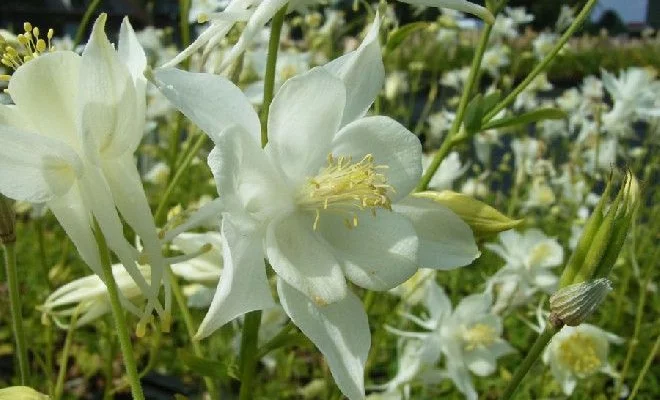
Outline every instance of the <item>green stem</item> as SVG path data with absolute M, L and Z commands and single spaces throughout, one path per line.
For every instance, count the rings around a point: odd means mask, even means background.
M 575 32 L 579 28 L 590 13 L 591 10 L 598 0 L 588 0 L 569 28 L 567 29 L 553 48 L 544 58 L 516 88 L 504 99 L 485 115 L 482 121 L 485 123 L 489 121 L 494 117 L 502 110 L 514 102 L 515 98 L 542 72 L 543 72 Z
M 74 50 L 82 41 L 86 31 L 86 29 L 92 16 L 100 4 L 102 0 L 92 0 L 92 1 L 87 8 L 81 20 L 81 22 L 76 32 L 73 44 Z
M 179 24 L 182 46 L 184 48 L 188 47 L 190 43 L 190 27 L 189 20 L 190 0 L 180 0 L 179 3 L 180 19 Z
M 267 61 L 264 82 L 264 87 L 263 102 L 261 112 L 261 143 L 263 148 L 268 143 L 267 129 L 267 125 L 269 110 L 273 97 L 275 80 L 276 64 L 279 46 L 281 30 L 283 25 L 287 9 L 286 4 L 274 15 L 272 22 L 268 48 Z
M 467 81 L 460 99 L 456 115 L 451 127 L 440 148 L 435 154 L 433 159 L 427 170 L 421 179 L 417 187 L 416 191 L 422 191 L 426 190 L 433 176 L 443 160 L 455 144 L 459 142 L 457 136 L 463 121 L 464 115 L 477 79 L 483 56 L 485 52 L 492 29 L 492 25 L 486 25 L 482 33 L 472 61 L 470 72 Z
M 200 134 L 196 141 L 178 168 L 174 176 L 162 196 L 154 217 L 157 224 L 162 223 L 167 209 L 168 200 L 190 163 L 199 150 L 204 144 L 206 139 L 206 135 Z
M 240 352 L 240 357 L 241 367 L 240 371 L 241 383 L 239 395 L 239 400 L 248 400 L 253 398 L 253 384 L 256 366 L 258 360 L 257 356 L 258 352 L 258 336 L 261 320 L 262 311 L 258 310 L 246 314 L 244 321 Z
M 74 311 L 74 312 L 69 323 L 70 323 L 61 356 L 60 362 L 59 371 L 54 392 L 54 397 L 56 400 L 61 399 L 63 394 L 64 382 L 66 375 L 68 361 L 71 345 L 76 327 L 79 311 L 79 306 Z
M 116 330 L 119 341 L 127 376 L 131 387 L 132 395 L 134 400 L 145 400 L 138 374 L 136 362 L 123 308 L 120 301 L 118 288 L 112 272 L 111 261 L 107 243 L 105 238 L 96 220 L 94 222 L 94 234 L 99 249 L 104 281 L 106 285 Z
M 546 346 L 557 331 L 558 329 L 549 324 L 542 333 L 538 337 L 528 352 L 522 363 L 517 369 L 501 398 L 503 400 L 508 400 L 512 397 L 520 384 L 535 362 L 539 357 Z
M 16 344 L 15 352 L 18 362 L 20 377 L 20 381 L 21 385 L 28 385 L 29 375 L 29 369 L 25 336 L 23 326 L 18 280 L 16 265 L 15 243 L 4 243 L 5 266 L 8 284 L 13 331 Z
M 646 374 L 650 368 L 651 364 L 653 361 L 657 353 L 660 348 L 660 336 L 658 336 L 651 351 L 648 356 L 642 369 L 640 372 L 632 390 L 629 400 L 633 400 L 636 396 L 643 381 Z
M 33 221 L 37 235 L 38 241 L 40 261 L 45 280 L 49 289 L 52 289 L 51 283 L 49 277 L 49 268 L 48 259 L 46 251 L 45 240 L 45 236 L 43 226 L 43 219 L 38 217 L 33 220 Z
M 167 270 L 173 294 L 178 307 L 181 312 L 188 335 L 191 339 L 191 343 L 194 355 L 202 359 L 204 355 L 200 345 L 199 341 L 193 339 L 195 335 L 196 331 L 192 316 L 187 306 L 186 299 L 179 284 L 176 276 L 172 272 L 169 267 Z M 213 380 L 209 377 L 205 375 L 204 381 L 211 398 L 211 399 L 218 400 L 220 399 L 220 395 Z

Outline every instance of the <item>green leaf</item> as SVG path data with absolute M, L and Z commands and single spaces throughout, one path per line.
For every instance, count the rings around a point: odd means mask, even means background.
M 228 373 L 232 369 L 233 360 L 228 362 L 224 361 L 212 360 L 199 357 L 184 350 L 178 349 L 178 357 L 183 363 L 187 367 L 191 370 L 201 375 L 216 378 L 226 378 Z
M 465 111 L 465 117 L 463 121 L 466 133 L 470 136 L 480 130 L 481 126 L 481 122 L 484 115 L 484 100 L 482 94 L 477 94 L 468 104 Z
M 483 130 L 492 129 L 497 129 L 517 125 L 534 123 L 542 120 L 555 119 L 563 119 L 567 118 L 567 114 L 563 110 L 556 108 L 543 108 L 520 115 L 503 118 L 487 122 L 482 128 Z
M 499 101 L 501 97 L 501 91 L 499 90 L 495 90 L 495 91 L 485 96 L 483 100 L 483 113 L 485 114 L 489 112 L 496 106 Z
M 396 49 L 407 38 L 413 33 L 426 28 L 430 24 L 427 22 L 415 22 L 403 26 L 391 32 L 388 36 L 386 47 L 386 52 L 390 52 Z

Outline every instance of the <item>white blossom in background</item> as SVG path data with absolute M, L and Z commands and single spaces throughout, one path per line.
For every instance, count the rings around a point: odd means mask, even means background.
M 400 297 L 403 302 L 410 305 L 416 305 L 425 299 L 427 295 L 427 288 L 435 281 L 436 271 L 428 268 L 420 268 L 417 272 L 406 281 L 389 291 L 390 293 Z
M 384 95 L 389 101 L 393 101 L 399 98 L 404 94 L 408 92 L 409 88 L 408 80 L 409 81 L 407 72 L 403 71 L 393 71 L 386 75 L 384 91 Z
M 509 54 L 511 49 L 507 46 L 502 44 L 497 44 L 490 47 L 486 50 L 482 59 L 481 67 L 494 78 L 498 78 L 500 75 L 500 69 L 507 67 L 510 63 Z
M 542 357 L 544 364 L 549 365 L 554 378 L 560 385 L 564 393 L 568 396 L 572 394 L 579 381 L 587 378 L 599 372 L 605 373 L 613 377 L 617 376 L 613 368 L 608 362 L 609 344 L 623 344 L 623 339 L 598 327 L 586 323 L 575 327 L 565 326 L 554 336 L 544 352 Z
M 631 124 L 637 120 L 650 117 L 660 117 L 660 80 L 655 79 L 655 74 L 644 68 L 631 67 L 625 71 L 621 71 L 617 77 L 603 69 L 602 78 L 603 85 L 612 99 L 613 103 L 613 108 L 602 116 L 603 128 L 608 132 L 616 135 L 623 136 L 631 132 Z
M 535 57 L 539 60 L 543 59 L 547 54 L 551 51 L 558 40 L 558 35 L 554 33 L 546 32 L 542 32 L 532 41 L 532 46 Z
M 264 262 L 265 257 L 276 273 L 279 298 L 286 313 L 323 353 L 338 386 L 351 399 L 365 398 L 363 370 L 370 344 L 367 316 L 359 299 L 349 289 L 345 279 L 370 290 L 389 290 L 412 276 L 420 266 L 447 269 L 471 263 L 479 254 L 469 227 L 455 214 L 429 200 L 407 196 L 415 187 L 421 175 L 421 145 L 413 133 L 388 117 L 363 117 L 383 85 L 384 73 L 378 36 L 379 17 L 357 50 L 287 81 L 273 98 L 267 123 L 269 142 L 263 150 L 259 144 L 261 128 L 256 112 L 239 88 L 220 76 L 165 69 L 155 70 L 156 84 L 175 105 L 213 139 L 215 146 L 208 159 L 221 197 L 199 211 L 191 222 L 222 213 L 223 272 L 213 302 L 197 333 L 198 338 L 206 337 L 224 324 L 245 313 L 274 306 Z
M 452 152 L 444 158 L 432 178 L 428 185 L 429 189 L 441 191 L 442 190 L 449 190 L 453 188 L 454 181 L 464 175 L 470 165 L 469 163 L 464 165 L 461 164 L 458 152 Z M 422 158 L 424 170 L 425 171 L 433 160 L 433 154 L 424 154 Z
M 389 331 L 417 343 L 406 345 L 403 353 L 405 362 L 400 361 L 401 368 L 391 382 L 381 386 L 389 391 L 404 384 L 418 379 L 427 384 L 436 384 L 445 379 L 451 379 L 468 400 L 476 400 L 478 395 L 472 382 L 471 373 L 481 377 L 491 375 L 496 371 L 497 359 L 515 351 L 502 337 L 503 330 L 501 318 L 492 311 L 492 299 L 489 293 L 471 295 L 463 298 L 453 311 L 450 300 L 441 287 L 434 283 L 428 289 L 425 304 L 429 317 L 425 319 L 406 313 L 404 317 L 425 330 L 421 332 L 409 332 L 387 327 Z M 444 357 L 444 367 L 440 368 L 439 363 Z
M 518 25 L 528 24 L 534 20 L 534 15 L 528 13 L 524 7 L 505 7 L 504 11 L 507 15 L 510 18 Z
M 564 254 L 563 249 L 556 239 L 548 237 L 541 231 L 537 229 L 530 229 L 522 233 L 511 230 L 498 234 L 499 243 L 487 243 L 485 247 L 496 253 L 505 261 L 505 265 L 489 278 L 487 288 L 497 294 L 497 300 L 494 306 L 495 311 L 499 313 L 510 307 L 514 307 L 526 303 L 533 295 L 539 291 L 550 294 L 555 290 L 558 282 L 558 277 L 552 270 L 564 262 Z
M 311 54 L 308 52 L 302 52 L 292 48 L 278 52 L 275 74 L 275 94 L 285 81 L 310 69 L 310 60 Z M 263 102 L 264 80 L 266 71 L 267 55 L 267 48 L 262 47 L 256 50 L 248 52 L 248 57 L 249 65 L 260 79 L 251 83 L 245 88 L 244 92 L 253 104 L 259 105 Z

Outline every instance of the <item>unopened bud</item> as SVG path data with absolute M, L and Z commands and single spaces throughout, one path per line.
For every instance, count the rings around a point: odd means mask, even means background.
M 415 194 L 414 196 L 429 199 L 448 208 L 459 216 L 463 221 L 469 225 L 476 239 L 482 239 L 513 228 L 521 224 L 524 220 L 517 220 L 509 218 L 494 208 L 470 196 L 446 190 L 440 192 L 428 191 Z
M 4 195 L 0 194 L 0 244 L 10 244 L 16 242 L 15 229 L 15 212 L 12 205 L 12 202 L 7 198 Z
M 573 326 L 581 325 L 598 307 L 612 289 L 609 279 L 601 278 L 592 281 L 570 285 L 560 289 L 550 297 L 550 321 L 556 327 L 560 327 L 564 325 Z
M 25 386 L 12 386 L 0 390 L 0 400 L 48 400 L 49 397 L 29 387 Z

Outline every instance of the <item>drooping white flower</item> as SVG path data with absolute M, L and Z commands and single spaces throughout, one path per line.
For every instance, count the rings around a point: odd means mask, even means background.
M 497 286 L 498 297 L 494 309 L 499 312 L 503 310 L 508 306 L 515 306 L 523 303 L 539 290 L 549 294 L 553 292 L 558 282 L 558 278 L 551 270 L 563 262 L 563 249 L 556 239 L 550 238 L 538 229 L 530 229 L 521 234 L 513 230 L 500 233 L 499 238 L 500 244 L 488 243 L 486 247 L 500 256 L 507 263 L 488 280 L 488 287 L 492 289 Z
M 544 352 L 542 358 L 544 363 L 550 366 L 553 376 L 561 386 L 564 393 L 570 397 L 579 380 L 587 378 L 598 372 L 603 372 L 611 376 L 615 376 L 614 370 L 608 362 L 609 343 L 619 344 L 623 342 L 621 338 L 592 325 L 582 324 L 576 327 L 564 326 L 561 331 L 554 336 Z
M 201 48 L 207 53 L 224 38 L 236 22 L 248 21 L 238 41 L 224 57 L 218 70 L 224 70 L 236 60 L 238 56 L 246 50 L 253 39 L 259 32 L 274 16 L 282 7 L 287 7 L 287 12 L 297 11 L 304 14 L 308 8 L 314 5 L 322 4 L 325 0 L 231 0 L 225 9 L 221 12 L 198 16 L 198 20 L 203 22 L 207 20 L 211 22 L 209 27 L 201 33 L 199 37 L 176 57 L 162 66 L 166 68 L 175 66 Z M 476 15 L 490 23 L 494 20 L 489 10 L 483 7 L 465 0 L 399 0 L 413 5 L 442 8 L 450 8 Z
M 117 51 L 104 34 L 106 15 L 102 14 L 95 22 L 90 39 L 81 56 L 69 51 L 57 51 L 44 54 L 17 68 L 9 83 L 9 90 L 15 105 L 0 106 L 0 191 L 10 197 L 35 203 L 46 203 L 74 243 L 83 259 L 98 276 L 102 276 L 99 254 L 92 231 L 93 220 L 96 220 L 108 243 L 148 299 L 148 304 L 142 319 L 143 324 L 153 308 L 163 315 L 164 311 L 157 298 L 164 271 L 164 263 L 155 226 L 133 157 L 142 136 L 144 122 L 146 81 L 142 74 L 146 64 L 145 56 L 127 19 L 122 23 Z M 151 266 L 152 286 L 148 285 L 136 265 L 138 259 L 144 260 L 123 236 L 123 226 L 118 213 L 144 241 L 146 257 Z
M 447 379 L 451 379 L 460 391 L 470 400 L 477 400 L 477 394 L 471 379 L 471 373 L 481 376 L 487 376 L 495 372 L 498 358 L 515 351 L 502 337 L 502 319 L 491 311 L 492 297 L 487 293 L 471 295 L 464 298 L 453 311 L 450 300 L 442 288 L 434 282 L 429 287 L 425 304 L 429 315 L 428 320 L 404 313 L 406 318 L 425 330 L 421 332 L 408 332 L 388 327 L 389 331 L 418 343 L 406 348 L 405 355 L 412 360 L 405 362 L 406 370 L 398 373 L 394 380 L 383 386 L 392 391 L 394 385 L 399 385 L 420 378 L 426 383 L 432 383 Z M 439 369 L 438 364 L 443 356 L 445 357 L 444 369 Z
M 166 96 L 213 139 L 216 145 L 208 159 L 221 197 L 199 212 L 201 217 L 222 211 L 223 271 L 214 300 L 198 332 L 198 337 L 205 337 L 227 322 L 244 313 L 274 306 L 264 264 L 266 257 L 277 275 L 277 289 L 282 306 L 294 323 L 312 340 L 325 356 L 336 382 L 344 394 L 351 399 L 364 397 L 363 368 L 370 345 L 367 317 L 359 300 L 347 287 L 346 278 L 358 285 L 373 290 L 387 290 L 406 280 L 421 266 L 451 268 L 469 263 L 479 254 L 468 226 L 447 209 L 435 207 L 432 201 L 406 197 L 414 188 L 421 174 L 421 145 L 414 135 L 392 119 L 384 117 L 363 117 L 383 85 L 384 71 L 377 36 L 379 24 L 377 19 L 362 45 L 355 51 L 287 81 L 277 93 L 271 105 L 267 126 L 270 141 L 264 149 L 259 146 L 260 122 L 250 103 L 237 87 L 219 76 L 164 69 L 155 71 L 156 82 Z

